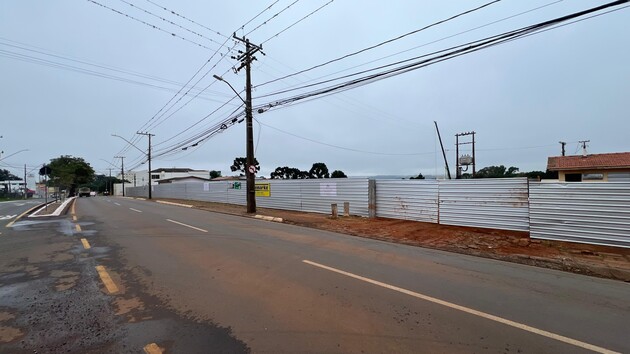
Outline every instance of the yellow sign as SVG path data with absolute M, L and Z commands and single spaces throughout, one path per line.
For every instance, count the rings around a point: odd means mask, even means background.
M 270 197 L 271 193 L 270 183 L 256 183 L 255 186 L 255 196 L 260 197 Z

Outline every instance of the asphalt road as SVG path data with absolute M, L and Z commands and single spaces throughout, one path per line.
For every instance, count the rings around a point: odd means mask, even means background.
M 4 201 L 0 202 L 0 228 L 3 228 L 14 219 L 25 211 L 39 204 L 43 203 L 43 200 L 35 199 L 28 199 L 26 200 Z
M 332 233 L 317 230 L 131 199 L 98 197 L 80 199 L 66 217 L 21 221 L 0 235 L 0 352 L 13 353 L 52 352 L 140 352 L 159 347 L 175 353 L 251 352 L 450 353 L 537 353 L 630 352 L 630 284 Z

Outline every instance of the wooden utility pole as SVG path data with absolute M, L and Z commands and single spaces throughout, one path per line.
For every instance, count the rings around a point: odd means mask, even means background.
M 255 184 L 255 173 L 257 172 L 255 164 L 253 137 L 253 123 L 251 87 L 251 62 L 257 58 L 253 55 L 257 52 L 262 52 L 262 46 L 252 44 L 249 40 L 244 37 L 239 39 L 234 33 L 233 38 L 238 40 L 244 43 L 246 47 L 244 52 L 234 59 L 241 61 L 241 65 L 234 71 L 238 72 L 245 67 L 246 73 L 246 96 L 245 100 L 246 122 L 246 164 L 245 168 L 246 178 L 246 183 L 247 213 L 256 213 Z

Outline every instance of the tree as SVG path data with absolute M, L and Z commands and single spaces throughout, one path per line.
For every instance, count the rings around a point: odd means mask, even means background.
M 211 179 L 212 179 L 216 178 L 221 177 L 221 171 L 211 170 L 209 174 L 210 178 Z
M 491 166 L 480 169 L 475 175 L 475 178 L 499 178 L 516 177 L 519 170 L 519 168 L 515 167 L 511 167 L 507 168 L 503 165 L 498 166 Z
M 115 177 L 110 177 L 102 174 L 100 175 L 96 175 L 92 183 L 88 187 L 93 191 L 100 193 L 107 191 L 112 193 L 113 184 L 122 183 L 122 180 Z
M 310 179 L 311 178 L 328 178 L 330 177 L 328 169 L 325 163 L 319 162 L 318 163 L 314 163 L 308 173 Z
M 331 177 L 332 178 L 347 178 L 347 175 L 342 171 L 340 170 L 336 170 L 332 172 Z
M 236 159 L 235 157 L 233 164 L 230 168 L 232 172 L 236 172 L 238 171 L 242 172 L 242 176 L 245 172 L 247 159 L 244 157 L 237 157 Z M 260 171 L 260 167 L 259 163 L 255 157 L 254 159 L 254 165 L 256 168 L 256 172 Z
M 417 176 L 413 177 L 413 176 L 409 178 L 411 179 L 415 179 L 424 180 L 425 178 L 420 172 Z
M 556 171 L 550 171 L 548 170 L 544 172 L 543 171 L 539 171 L 523 172 L 518 174 L 518 176 L 523 177 L 527 177 L 531 179 L 558 179 L 558 172 Z
M 273 179 L 303 179 L 308 178 L 308 173 L 300 170 L 296 168 L 293 168 L 286 166 L 282 167 L 278 167 L 271 173 L 270 177 Z
M 50 168 L 50 175 L 52 183 L 62 189 L 68 190 L 70 195 L 76 194 L 75 193 L 76 188 L 80 185 L 89 185 L 94 179 L 95 174 L 93 168 L 82 158 L 74 157 L 67 155 L 63 155 L 58 158 L 52 159 L 48 165 Z
M 3 181 L 16 180 L 20 180 L 21 178 L 12 174 L 11 172 L 5 169 L 0 169 L 0 180 Z

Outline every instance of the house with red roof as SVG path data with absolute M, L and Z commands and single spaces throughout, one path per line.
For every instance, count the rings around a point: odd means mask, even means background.
M 557 171 L 559 182 L 630 182 L 630 152 L 621 152 L 617 153 L 592 154 L 582 155 L 549 157 L 547 167 L 548 171 Z

